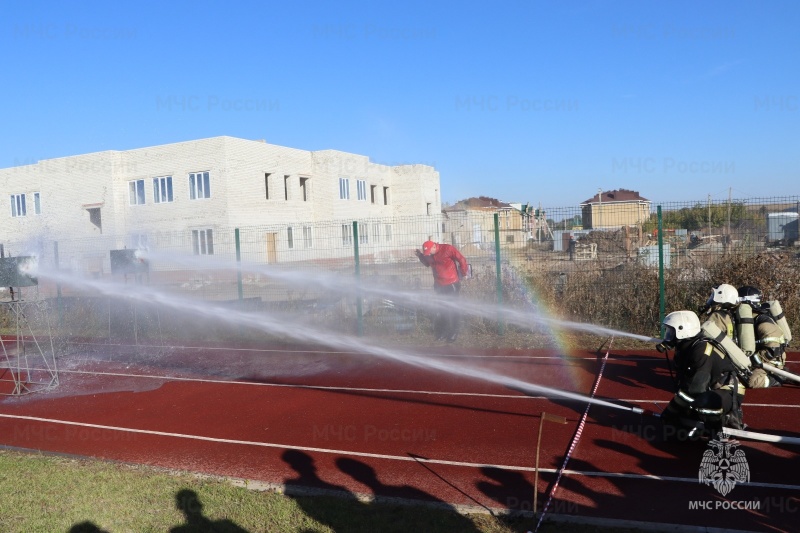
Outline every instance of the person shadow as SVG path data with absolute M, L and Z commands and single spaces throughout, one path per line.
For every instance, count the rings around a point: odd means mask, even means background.
M 186 522 L 182 525 L 176 526 L 170 529 L 170 533 L 199 533 L 203 532 L 224 533 L 248 533 L 248 531 L 242 528 L 232 521 L 225 519 L 213 521 L 203 515 L 203 506 L 196 492 L 189 489 L 182 489 L 175 494 L 176 508 L 184 514 Z
M 281 457 L 299 476 L 285 481 L 288 493 L 303 495 L 310 494 L 321 494 L 329 496 L 337 496 L 349 499 L 356 500 L 356 497 L 347 488 L 324 481 L 319 477 L 314 460 L 309 454 L 298 450 L 289 449 L 284 452 Z
M 298 475 L 294 478 L 286 480 L 284 493 L 287 497 L 292 498 L 308 517 L 320 523 L 329 527 L 334 531 L 345 531 L 352 530 L 354 517 L 367 506 L 358 500 L 354 494 L 345 487 L 326 482 L 319 477 L 314 460 L 310 455 L 302 451 L 289 449 L 284 452 L 281 457 Z M 348 500 L 348 506 L 332 506 L 322 498 L 336 498 Z M 304 529 L 303 532 L 317 531 L 314 529 Z
M 414 529 L 426 530 L 432 523 L 424 523 L 420 521 L 428 513 L 416 513 L 410 505 L 414 502 L 427 505 L 447 512 L 446 516 L 439 517 L 437 525 L 446 527 L 446 530 L 466 533 L 479 531 L 475 524 L 469 519 L 460 513 L 451 505 L 420 489 L 407 485 L 388 485 L 381 482 L 378 478 L 376 471 L 370 466 L 360 461 L 350 458 L 338 458 L 335 463 L 339 469 L 350 476 L 356 481 L 369 488 L 378 501 L 385 500 L 381 503 L 401 503 L 408 506 L 409 512 L 397 516 L 397 531 L 403 531 Z
M 75 524 L 69 529 L 68 533 L 109 533 L 90 521 L 79 522 Z
M 491 481 L 484 480 L 477 482 L 476 487 L 485 495 L 513 513 L 527 512 L 532 511 L 534 486 L 520 472 L 510 471 L 495 467 L 483 467 L 480 472 Z

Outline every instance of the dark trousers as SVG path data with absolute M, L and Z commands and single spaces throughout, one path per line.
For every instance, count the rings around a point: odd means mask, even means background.
M 458 334 L 460 323 L 460 315 L 456 309 L 442 309 L 437 316 L 434 322 L 434 333 L 437 337 L 444 338 L 449 338 Z M 434 290 L 440 297 L 449 298 L 458 298 L 460 291 L 460 282 L 456 282 L 452 284 L 442 286 L 438 285 L 434 285 Z
M 681 406 L 673 399 L 662 414 L 663 422 L 688 429 L 694 426 L 694 422 L 703 422 L 706 429 L 714 436 L 726 424 L 738 429 L 729 420 L 729 415 L 733 414 L 736 418 L 741 418 L 741 413 L 737 407 L 741 402 L 743 397 L 724 389 L 717 389 L 694 395 L 695 401 L 691 408 Z M 718 410 L 722 411 L 721 415 L 703 413 L 703 409 Z M 740 425 L 742 420 L 737 420 Z

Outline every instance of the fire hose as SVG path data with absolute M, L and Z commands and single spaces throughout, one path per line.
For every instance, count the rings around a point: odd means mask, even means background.
M 767 363 L 762 363 L 762 367 L 769 372 L 778 376 L 795 382 L 800 383 L 800 376 L 786 371 L 773 366 Z

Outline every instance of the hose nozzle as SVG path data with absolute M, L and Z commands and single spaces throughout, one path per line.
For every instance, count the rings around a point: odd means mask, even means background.
M 633 407 L 632 406 L 631 411 L 635 413 L 647 416 L 659 417 L 662 415 L 661 414 L 654 411 L 637 407 Z

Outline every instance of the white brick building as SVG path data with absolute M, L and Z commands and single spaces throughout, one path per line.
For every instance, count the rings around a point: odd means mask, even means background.
M 105 250 L 133 245 L 144 234 L 151 240 L 159 234 L 184 234 L 200 254 L 217 229 L 330 221 L 438 214 L 441 210 L 439 172 L 427 165 L 386 166 L 370 162 L 368 157 L 331 150 L 306 151 L 224 136 L 124 151 L 108 151 L 40 161 L 36 164 L 0 169 L 0 243 L 17 243 L 32 239 L 48 240 L 93 238 L 103 242 Z

